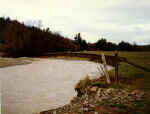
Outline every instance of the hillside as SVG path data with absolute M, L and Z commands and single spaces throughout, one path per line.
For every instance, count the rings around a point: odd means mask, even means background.
M 9 18 L 0 18 L 0 50 L 1 52 L 5 52 L 5 56 L 17 57 L 24 56 L 34 56 L 41 55 L 44 53 L 54 52 L 71 51 L 85 51 L 83 50 L 98 51 L 102 50 L 105 51 L 112 51 L 116 50 L 123 51 L 150 51 L 150 45 L 146 45 L 142 46 L 135 44 L 130 44 L 129 42 L 121 41 L 120 43 L 116 44 L 117 43 L 108 42 L 105 38 L 101 38 L 97 41 L 94 43 L 87 42 L 86 40 L 82 38 L 81 34 L 79 33 L 75 35 L 74 40 L 71 39 L 63 36 L 56 32 L 51 31 L 48 27 L 43 29 L 33 26 L 28 26 L 16 20 L 12 20 Z
M 44 29 L 42 31 L 42 29 L 32 26 L 26 26 L 26 25 L 15 20 L 10 20 L 9 18 L 5 19 L 4 18 L 0 18 L 0 37 L 1 49 L 3 46 L 3 50 L 9 55 L 14 56 L 31 56 L 41 54 L 47 52 L 66 51 L 73 51 L 78 49 L 78 45 L 73 42 L 73 40 L 64 37 L 58 33 L 53 32 L 48 29 L 50 28 Z

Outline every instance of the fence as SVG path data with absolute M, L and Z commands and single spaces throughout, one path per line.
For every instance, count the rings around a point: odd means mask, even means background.
M 119 69 L 119 64 L 122 62 L 124 62 L 133 66 L 137 68 L 141 69 L 145 71 L 150 72 L 150 69 L 144 67 L 134 63 L 128 60 L 127 58 L 118 56 L 118 52 L 116 50 L 114 53 L 114 57 L 113 55 L 105 55 L 105 58 L 107 62 L 107 64 L 113 66 L 115 69 L 115 80 L 117 84 L 119 81 L 118 71 Z M 43 57 L 57 57 L 61 56 L 66 57 L 76 57 L 85 58 L 89 58 L 90 61 L 98 62 L 100 63 L 104 62 L 102 60 L 102 55 L 96 54 L 79 53 L 69 53 L 71 52 L 67 53 L 62 53 L 63 52 L 59 53 L 51 53 L 43 55 Z

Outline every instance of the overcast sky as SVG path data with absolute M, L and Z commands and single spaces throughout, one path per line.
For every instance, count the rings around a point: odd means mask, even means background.
M 27 24 L 29 24 L 34 21 L 38 21 L 41 20 L 44 28 L 49 27 L 53 31 L 57 31 L 66 36 L 70 38 L 74 37 L 76 33 L 80 32 L 83 38 L 90 42 L 94 42 L 100 38 L 103 37 L 110 41 L 118 43 L 122 40 L 127 41 L 132 43 L 135 42 L 138 44 L 150 44 L 150 0 L 2 0 L 0 3 L 0 16 L 8 16 L 12 19 L 16 19 Z

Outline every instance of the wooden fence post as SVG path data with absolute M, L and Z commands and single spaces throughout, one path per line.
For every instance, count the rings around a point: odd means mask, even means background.
M 108 72 L 106 60 L 104 54 L 102 52 L 102 56 L 100 57 L 102 57 L 102 61 L 104 69 L 104 71 L 106 78 L 107 84 L 110 84 L 111 83 L 110 78 Z
M 119 80 L 118 73 L 118 51 L 115 51 L 115 81 L 118 85 Z

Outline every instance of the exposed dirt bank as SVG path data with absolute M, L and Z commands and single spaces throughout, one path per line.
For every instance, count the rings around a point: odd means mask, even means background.
M 69 104 L 63 106 L 56 109 L 54 109 L 47 111 L 42 112 L 39 114 L 134 114 L 132 113 L 139 114 L 149 114 L 150 112 L 150 94 L 143 91 L 135 90 L 129 91 L 131 90 L 126 89 L 122 89 L 106 88 L 100 88 L 96 86 L 87 86 L 83 95 L 78 97 L 74 97 Z

